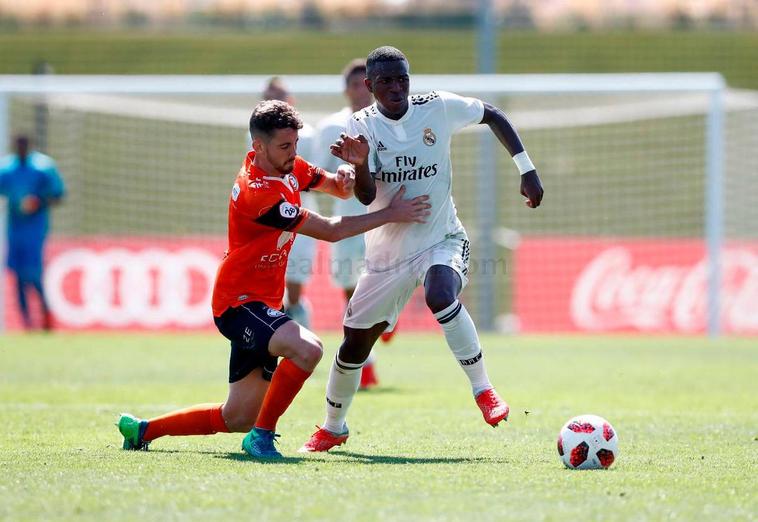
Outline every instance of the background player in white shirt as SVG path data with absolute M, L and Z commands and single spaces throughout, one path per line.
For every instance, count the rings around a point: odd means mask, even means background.
M 509 407 L 495 391 L 487 375 L 475 324 L 457 297 L 467 282 L 469 248 L 466 233 L 457 216 L 452 197 L 452 174 L 450 148 L 452 134 L 467 125 L 486 123 L 514 159 L 521 174 L 521 191 L 529 208 L 536 208 L 541 203 L 543 192 L 540 180 L 516 131 L 501 110 L 477 99 L 441 92 L 410 96 L 409 64 L 403 53 L 392 47 L 380 47 L 368 55 L 366 85 L 374 95 L 376 103 L 357 112 L 350 121 L 347 132 L 332 147 L 333 154 L 353 164 L 356 170 L 355 196 L 372 210 L 384 206 L 401 187 L 405 186 L 408 195 L 429 194 L 433 212 L 425 224 L 387 224 L 366 234 L 366 272 L 361 276 L 344 318 L 345 338 L 332 365 L 326 392 L 327 412 L 324 424 L 300 451 L 325 451 L 344 442 L 349 435 L 345 418 L 357 388 L 361 367 L 379 335 L 394 323 L 416 287 L 423 283 L 426 303 L 442 327 L 449 347 L 470 381 L 475 400 L 488 424 L 495 426 L 509 415 Z
M 346 130 L 348 122 L 355 112 L 373 103 L 373 97 L 364 84 L 366 68 L 364 59 L 357 59 L 350 62 L 342 73 L 345 83 L 345 95 L 350 105 L 326 117 L 318 123 L 314 140 L 313 163 L 334 173 L 343 161 L 330 153 L 330 146 L 337 141 Z M 335 284 L 344 290 L 346 301 L 351 298 L 362 269 L 365 249 L 363 236 L 355 236 L 349 241 L 343 240 L 332 245 L 332 277 Z M 346 216 L 366 213 L 366 208 L 357 198 L 353 197 L 345 200 L 335 200 L 335 211 L 344 212 Z
M 312 153 L 312 163 L 332 172 L 336 172 L 342 161 L 331 153 L 330 146 L 337 141 L 346 130 L 348 122 L 355 112 L 373 103 L 373 96 L 365 85 L 366 69 L 366 59 L 358 58 L 347 63 L 342 73 L 345 84 L 344 94 L 350 105 L 322 119 L 317 126 Z M 333 283 L 343 290 L 347 303 L 352 296 L 363 268 L 365 252 L 365 245 L 363 235 L 359 235 L 331 244 L 331 271 Z M 378 385 L 378 378 L 376 374 L 374 350 L 363 365 L 359 385 L 360 389 L 368 389 Z M 346 199 L 335 199 L 333 212 L 343 215 L 355 215 L 367 212 L 365 207 L 356 197 Z M 382 340 L 388 343 L 394 331 L 382 333 Z

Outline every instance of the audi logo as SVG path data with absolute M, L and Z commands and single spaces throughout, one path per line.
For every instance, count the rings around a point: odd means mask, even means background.
M 120 248 L 97 250 L 86 248 L 72 248 L 51 259 L 46 269 L 45 280 L 50 305 L 57 319 L 68 326 L 85 328 L 95 326 L 115 328 L 128 327 L 160 328 L 170 326 L 195 328 L 209 325 L 211 318 L 210 305 L 213 283 L 219 259 L 208 251 L 197 248 L 186 248 L 174 251 L 158 248 L 147 248 L 137 251 Z

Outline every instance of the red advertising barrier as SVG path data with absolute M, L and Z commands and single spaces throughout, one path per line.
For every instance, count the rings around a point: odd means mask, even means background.
M 522 332 L 618 332 L 703 333 L 706 328 L 707 293 L 707 267 L 704 244 L 699 240 L 673 239 L 642 239 L 636 240 L 588 238 L 525 238 L 518 246 L 514 260 L 515 312 Z M 741 334 L 758 334 L 758 242 L 727 243 L 722 256 L 722 292 L 721 323 L 723 332 Z
M 704 242 L 684 239 L 532 238 L 524 238 L 516 251 L 512 278 L 514 285 L 513 310 L 522 332 L 612 332 L 701 333 L 706 329 L 707 284 Z M 57 328 L 68 330 L 201 330 L 213 328 L 209 302 L 216 268 L 226 246 L 226 239 L 213 237 L 180 239 L 122 238 L 53 239 L 47 246 L 45 284 Z M 727 333 L 758 335 L 758 242 L 728 243 L 723 254 L 722 328 Z M 333 286 L 329 275 L 329 244 L 319 243 L 313 278 L 305 290 L 313 309 L 313 329 L 318 332 L 340 330 L 344 304 L 342 291 Z M 422 291 L 417 290 L 400 319 L 401 330 L 440 330 L 424 303 Z M 5 325 L 10 329 L 18 329 L 20 322 L 11 280 L 7 277 L 5 295 Z
M 213 328 L 210 301 L 216 269 L 226 247 L 226 238 L 91 238 L 69 239 L 53 238 L 47 245 L 45 256 L 45 288 L 57 328 L 65 330 L 192 330 Z M 313 308 L 312 328 L 317 332 L 340 330 L 345 303 L 342 290 L 333 286 L 329 274 L 329 245 L 319 241 L 313 278 L 304 291 Z M 417 290 L 400 319 L 400 328 L 411 330 L 440 329 L 424 303 L 423 294 Z M 12 330 L 20 328 L 21 322 L 11 278 L 7 276 L 5 287 L 5 325 Z

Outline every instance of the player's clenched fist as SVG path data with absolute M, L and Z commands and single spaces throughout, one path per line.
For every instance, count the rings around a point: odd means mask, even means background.
M 391 213 L 391 221 L 398 222 L 408 222 L 425 223 L 427 217 L 432 213 L 429 211 L 431 205 L 428 201 L 430 196 L 426 195 L 418 196 L 412 199 L 403 199 L 406 190 L 403 184 L 393 197 L 390 203 L 386 209 Z
M 352 197 L 355 184 L 355 171 L 351 164 L 342 164 L 337 168 L 335 181 L 337 189 L 340 192 L 339 197 L 346 199 Z
M 544 192 L 541 182 L 535 169 L 526 173 L 521 176 L 521 186 L 520 190 L 521 194 L 527 198 L 525 201 L 526 206 L 533 208 L 537 208 L 540 204 L 543 198 Z
M 331 153 L 335 156 L 354 165 L 359 166 L 364 165 L 369 153 L 369 145 L 367 140 L 364 135 L 360 135 L 353 137 L 341 132 L 340 138 L 335 143 L 330 146 Z

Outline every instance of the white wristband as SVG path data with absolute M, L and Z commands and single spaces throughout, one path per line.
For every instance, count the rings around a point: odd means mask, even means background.
M 529 157 L 528 153 L 525 150 L 513 156 L 512 158 L 516 165 L 521 175 L 525 174 L 525 173 L 536 169 Z

